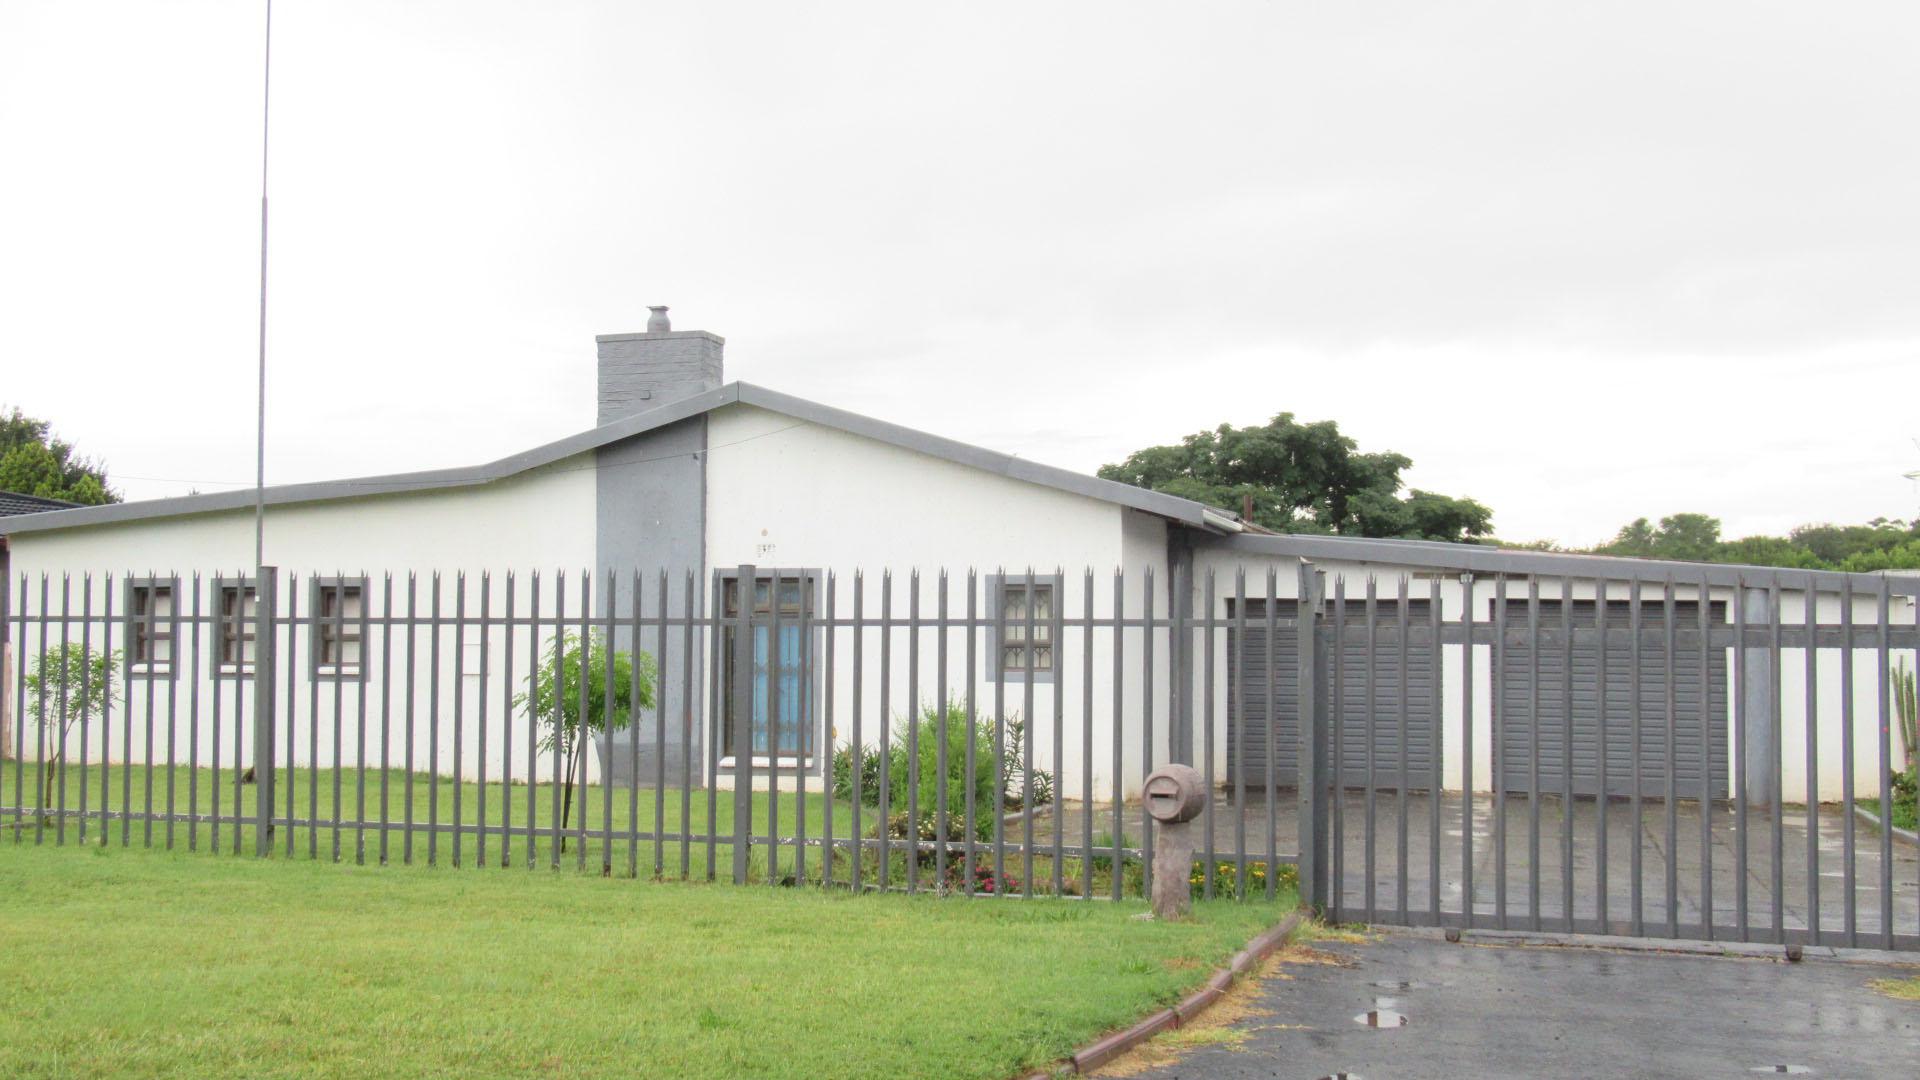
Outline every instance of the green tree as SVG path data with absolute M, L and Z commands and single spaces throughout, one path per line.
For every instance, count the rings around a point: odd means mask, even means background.
M 1750 536 L 1732 540 L 1720 540 L 1720 520 L 1704 514 L 1681 513 L 1661 518 L 1657 526 L 1642 517 L 1620 528 L 1614 539 L 1591 550 L 1597 553 L 1621 556 L 1854 572 L 1869 572 L 1900 569 L 1920 569 L 1920 523 L 1881 518 L 1855 526 L 1802 525 L 1785 536 Z
M 68 736 L 73 726 L 83 719 L 101 718 L 111 703 L 120 700 L 115 679 L 122 653 L 91 650 L 77 642 L 51 647 L 33 659 L 33 669 L 23 678 L 28 700 L 28 714 L 21 720 L 45 718 L 45 722 L 54 729 L 49 740 L 53 756 L 43 761 L 44 776 L 40 808 L 44 812 L 53 793 L 55 772 L 65 756 Z
M 537 671 L 530 676 L 530 691 L 515 696 L 514 707 L 524 711 L 546 730 L 539 743 L 542 750 L 559 754 L 565 770 L 564 800 L 560 828 L 566 830 L 574 794 L 575 780 L 585 748 L 604 732 L 625 730 L 632 725 L 636 711 L 655 706 L 656 663 L 651 655 L 641 651 L 637 666 L 631 653 L 615 650 L 611 655 L 613 673 L 611 698 L 608 694 L 604 635 L 596 631 L 583 640 L 575 633 L 554 636 Z M 583 715 L 582 671 L 585 675 Z
M 1719 549 L 1721 523 L 1719 519 L 1698 513 L 1681 513 L 1661 518 L 1655 538 L 1654 552 L 1657 557 L 1688 561 L 1705 561 L 1713 559 Z
M 1920 539 L 1912 539 L 1899 545 L 1854 553 L 1849 555 L 1839 563 L 1838 569 L 1850 572 L 1871 572 L 1887 570 L 1920 568 Z
M 1793 530 L 1789 537 L 1796 546 L 1810 552 L 1827 564 L 1840 565 L 1851 559 L 1890 550 L 1920 537 L 1920 532 L 1910 528 L 1902 521 L 1880 518 L 1863 525 L 1850 526 L 1820 525 L 1803 525 Z
M 1330 421 L 1302 424 L 1290 413 L 1281 413 L 1263 426 L 1236 427 L 1227 424 L 1185 437 L 1180 444 L 1145 448 L 1099 470 L 1102 478 L 1183 497 L 1238 513 L 1251 496 L 1254 523 L 1276 531 L 1469 542 L 1490 535 L 1492 511 L 1476 501 L 1414 489 L 1402 498 L 1402 472 L 1412 464 L 1406 456 L 1390 452 L 1364 453 Z
M 119 502 L 122 497 L 109 486 L 104 465 L 76 455 L 74 446 L 52 435 L 49 422 L 24 415 L 17 407 L 0 416 L 0 489 L 89 505 Z
M 1681 513 L 1661 518 L 1657 527 L 1651 527 L 1645 518 L 1638 519 L 1621 529 L 1613 541 L 1596 549 L 1601 553 L 1644 558 L 1654 558 L 1684 561 L 1714 561 L 1720 547 L 1720 520 L 1703 514 Z
M 1596 547 L 1595 552 L 1640 558 L 1652 557 L 1654 542 L 1654 531 L 1649 519 L 1641 517 L 1621 528 L 1610 543 Z
M 1828 569 L 1828 565 L 1813 553 L 1795 545 L 1788 537 L 1752 536 L 1722 543 L 1713 561 L 1718 562 L 1800 569 Z

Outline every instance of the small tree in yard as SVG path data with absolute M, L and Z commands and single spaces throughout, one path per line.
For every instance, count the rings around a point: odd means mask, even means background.
M 655 704 L 656 664 L 648 653 L 640 652 L 637 666 L 632 653 L 612 651 L 612 695 L 608 696 L 605 636 L 595 631 L 583 641 L 577 634 L 555 635 L 537 671 L 530 677 L 530 691 L 517 695 L 513 704 L 545 729 L 539 748 L 559 755 L 566 775 L 561 822 L 563 851 L 577 774 L 585 747 L 603 733 L 627 729 L 633 723 L 635 710 L 652 708 Z M 582 674 L 585 678 L 585 716 L 582 715 Z
M 64 758 L 67 736 L 74 725 L 84 719 L 98 718 L 119 698 L 114 675 L 122 656 L 118 650 L 110 654 L 89 649 L 78 643 L 68 643 L 50 649 L 34 658 L 33 669 L 24 679 L 30 717 L 38 720 L 42 715 L 55 730 L 52 758 L 43 762 L 44 773 L 40 809 L 48 810 L 47 799 L 52 793 L 56 771 Z

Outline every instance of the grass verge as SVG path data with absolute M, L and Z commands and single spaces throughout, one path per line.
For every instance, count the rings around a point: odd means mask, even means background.
M 772 1075 L 1001 1077 L 1042 1064 L 1189 991 L 1286 907 L 1208 901 L 1184 924 L 1134 921 L 1141 905 L 1048 900 L 970 900 L 607 880 L 591 875 L 335 865 L 138 850 L 13 847 L 0 845 L 0 950 L 10 973 L 0 984 L 0 1075 L 149 1077 Z
M 1868 985 L 1884 995 L 1897 999 L 1920 1002 L 1920 976 L 1902 979 L 1885 979 L 1875 980 Z
M 1912 831 L 1920 827 L 1920 813 L 1917 809 L 1914 800 L 1896 798 L 1893 807 L 1892 822 L 1896 827 Z M 1887 817 L 1881 813 L 1879 798 L 1874 797 L 1863 797 L 1856 799 L 1856 804 L 1884 821 Z

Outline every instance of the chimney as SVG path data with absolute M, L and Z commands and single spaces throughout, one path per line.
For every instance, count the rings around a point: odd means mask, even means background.
M 646 332 L 597 336 L 598 368 L 598 426 L 721 386 L 724 338 L 704 331 L 672 331 L 665 306 L 651 306 Z

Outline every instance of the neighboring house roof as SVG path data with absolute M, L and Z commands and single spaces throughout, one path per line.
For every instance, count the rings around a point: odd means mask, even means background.
M 77 507 L 81 505 L 73 502 L 8 491 L 0 491 L 0 517 L 41 513 L 51 511 Z
M 747 383 L 735 382 L 478 466 L 269 487 L 264 492 L 266 504 L 275 505 L 481 485 L 512 476 L 736 403 L 749 405 L 974 468 L 1154 514 L 1196 528 L 1229 534 L 1242 530 L 1238 517 L 1193 501 L 1045 465 L 797 398 Z M 7 523 L 7 532 L 20 533 L 248 508 L 254 504 L 255 491 L 243 490 L 31 513 Z

